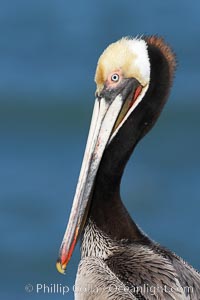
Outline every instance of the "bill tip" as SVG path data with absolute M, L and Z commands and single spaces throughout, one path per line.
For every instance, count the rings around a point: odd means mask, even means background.
M 59 273 L 64 275 L 66 270 L 66 265 L 62 265 L 60 259 L 58 259 L 56 263 L 56 266 L 57 270 Z

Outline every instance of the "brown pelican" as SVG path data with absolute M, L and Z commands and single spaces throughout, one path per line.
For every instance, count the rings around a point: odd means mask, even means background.
M 124 168 L 133 150 L 139 141 L 152 127 L 156 121 L 167 99 L 174 74 L 175 64 L 175 57 L 172 50 L 162 39 L 155 36 L 138 38 L 124 38 L 110 45 L 99 58 L 95 78 L 97 88 L 93 114 L 87 143 L 73 204 L 68 224 L 60 250 L 57 268 L 60 272 L 64 273 L 78 239 L 82 233 L 81 259 L 78 269 L 75 288 L 75 299 L 114 299 L 170 299 L 179 300 L 187 299 L 200 300 L 200 275 L 197 271 L 175 254 L 156 243 L 144 234 L 131 218 L 121 200 L 120 193 L 120 183 Z

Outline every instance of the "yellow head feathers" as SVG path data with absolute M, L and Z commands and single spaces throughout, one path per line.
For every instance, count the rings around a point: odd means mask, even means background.
M 116 71 L 120 71 L 125 78 L 130 78 L 132 77 L 137 79 L 143 87 L 149 84 L 150 78 L 150 65 L 147 48 L 147 45 L 145 41 L 141 39 L 136 39 L 122 38 L 122 39 L 108 46 L 100 57 L 98 61 L 95 77 L 95 79 L 97 86 L 97 92 L 101 91 L 108 77 L 112 72 Z

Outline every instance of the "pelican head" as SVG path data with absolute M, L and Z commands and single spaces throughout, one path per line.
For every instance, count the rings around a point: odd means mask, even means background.
M 96 96 L 91 124 L 82 165 L 74 199 L 68 225 L 61 245 L 57 268 L 59 272 L 64 273 L 78 239 L 84 227 L 88 214 L 95 184 L 95 179 L 104 153 L 115 140 L 126 122 L 131 118 L 137 120 L 141 128 L 141 137 L 145 133 L 152 127 L 164 104 L 169 88 L 175 64 L 174 56 L 170 48 L 164 43 L 162 39 L 153 36 L 148 38 L 124 38 L 108 46 L 99 59 L 96 70 L 95 79 L 97 87 Z M 154 80 L 157 75 L 166 79 L 166 88 L 162 94 L 162 87 L 159 87 L 159 80 Z M 156 103 L 150 105 L 151 99 L 154 94 Z M 145 100 L 145 113 L 142 112 L 142 104 Z M 138 120 L 138 115 L 146 115 Z M 156 107 L 156 113 L 152 112 L 155 111 L 154 107 Z M 156 71 L 161 69 L 162 72 Z M 159 61 L 157 53 L 160 57 Z M 136 110 L 140 107 L 140 110 Z

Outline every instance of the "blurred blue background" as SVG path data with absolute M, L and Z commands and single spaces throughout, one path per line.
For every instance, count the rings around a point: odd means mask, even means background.
M 200 154 L 200 65 L 199 60 L 200 38 L 200 2 L 193 0 L 192 5 L 187 0 L 177 1 L 170 0 L 166 1 L 103 0 L 99 1 L 28 0 L 8 1 L 0 2 L 0 183 L 0 213 L 1 245 L 0 249 L 1 269 L 0 276 L 1 288 L 0 299 L 63 299 L 62 294 L 36 293 L 35 289 L 32 293 L 25 292 L 25 285 L 31 283 L 34 287 L 38 283 L 50 285 L 61 284 L 69 286 L 70 292 L 63 298 L 73 299 L 72 289 L 79 259 L 79 244 L 69 264 L 66 276 L 61 276 L 56 270 L 55 265 L 60 245 L 68 218 L 79 172 L 93 106 L 95 87 L 93 79 L 98 57 L 107 45 L 123 36 L 131 35 L 150 34 L 162 35 L 173 47 L 178 59 L 178 66 L 174 86 L 169 100 L 157 124 L 150 134 L 139 144 L 129 163 L 123 178 L 122 193 L 126 205 L 132 216 L 150 237 L 174 251 L 188 261 L 195 267 L 200 269 L 199 253 L 200 249 L 199 229 L 200 191 Z

